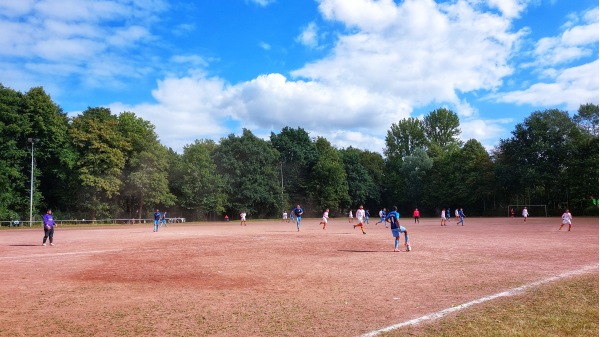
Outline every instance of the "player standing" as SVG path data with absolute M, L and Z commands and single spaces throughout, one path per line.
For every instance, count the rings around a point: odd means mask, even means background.
M 167 213 L 166 211 L 162 213 L 161 218 L 161 226 L 167 227 Z
M 420 211 L 417 209 L 419 208 L 415 208 L 415 209 L 413 213 L 414 221 L 416 223 L 420 223 Z
M 160 214 L 159 209 L 156 209 L 153 215 L 154 217 L 154 232 L 157 232 L 160 224 L 161 212 Z
M 562 216 L 562 223 L 559 228 L 560 231 L 564 225 L 568 225 L 568 231 L 571 231 L 572 223 L 572 216 L 568 209 L 566 209 Z
M 301 208 L 299 204 L 298 204 L 294 210 L 292 212 L 296 219 L 297 226 L 297 230 L 299 233 L 300 229 L 301 221 L 301 217 L 303 213 L 303 209 Z
M 43 217 L 44 234 L 43 241 L 43 246 L 46 246 L 46 242 L 48 238 L 49 239 L 49 243 L 52 247 L 53 245 L 53 239 L 54 229 L 57 225 L 53 219 L 52 210 L 48 209 L 46 214 Z
M 328 220 L 328 216 L 329 210 L 328 207 L 324 212 L 322 217 L 322 221 L 319 223 L 323 225 L 323 228 L 325 231 Z
M 528 221 L 527 220 L 527 218 L 529 215 L 527 208 L 528 207 L 524 207 L 522 211 L 522 215 L 524 219 L 524 222 Z
M 350 209 L 348 214 L 349 216 L 349 223 L 352 223 L 353 221 L 353 214 L 352 209 Z
M 392 209 L 392 211 L 387 214 L 386 219 L 387 222 L 390 222 L 390 227 L 393 235 L 395 238 L 394 248 L 395 246 L 394 252 L 399 252 L 399 237 L 400 233 L 404 233 L 405 242 L 406 250 L 410 252 L 411 248 L 409 242 L 408 232 L 404 227 L 399 225 L 399 219 L 400 215 L 397 211 L 397 207 L 395 205 Z
M 240 214 L 241 221 L 240 226 L 244 225 L 244 226 L 248 225 L 246 223 L 246 217 L 247 213 L 244 211 L 243 210 Z
M 447 224 L 446 214 L 444 213 L 446 213 L 445 209 L 442 209 L 441 214 L 441 226 L 446 226 Z
M 359 227 L 361 228 L 363 234 L 367 234 L 366 233 L 364 229 L 365 216 L 365 212 L 363 208 L 363 205 L 360 205 L 358 210 L 356 212 L 356 217 L 359 222 L 359 223 L 353 226 L 354 228 Z
M 287 211 L 283 210 L 282 217 L 282 221 L 286 222 L 288 218 L 288 215 Z

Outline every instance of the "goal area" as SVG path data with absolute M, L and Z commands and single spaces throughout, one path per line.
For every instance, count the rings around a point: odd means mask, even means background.
M 547 205 L 508 205 L 507 212 L 508 216 L 511 217 L 511 208 L 514 212 L 514 217 L 522 217 L 522 210 L 526 207 L 528 211 L 529 217 L 548 217 Z

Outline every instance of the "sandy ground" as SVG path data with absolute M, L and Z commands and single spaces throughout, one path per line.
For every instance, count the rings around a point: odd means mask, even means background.
M 389 229 L 371 219 L 364 235 L 344 218 L 331 220 L 325 230 L 318 224 L 321 219 L 302 219 L 301 232 L 297 231 L 295 224 L 276 220 L 262 221 L 250 220 L 246 227 L 233 222 L 171 224 L 154 233 L 151 225 L 123 225 L 85 228 L 59 227 L 55 234 L 55 246 L 41 247 L 42 228 L 0 230 L 0 298 L 0 336 L 355 336 L 559 274 L 588 267 L 598 273 L 598 218 L 576 218 L 572 232 L 558 231 L 560 218 L 531 218 L 525 223 L 519 218 L 465 218 L 465 226 L 458 226 L 451 219 L 448 226 L 441 227 L 438 219 L 422 219 L 418 225 L 411 219 L 402 219 L 400 223 L 409 230 L 412 252 L 393 252 L 393 238 Z

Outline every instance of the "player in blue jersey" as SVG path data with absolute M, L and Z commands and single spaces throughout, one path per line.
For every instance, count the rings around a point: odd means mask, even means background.
M 459 213 L 459 221 L 457 222 L 457 226 L 460 223 L 463 227 L 464 225 L 464 219 L 465 215 L 463 210 L 461 207 L 458 213 Z
M 409 238 L 407 230 L 402 226 L 399 225 L 399 221 L 400 215 L 397 211 L 397 206 L 393 206 L 392 211 L 386 215 L 386 221 L 390 223 L 390 227 L 393 235 L 395 238 L 395 247 L 394 252 L 399 252 L 399 237 L 400 233 L 404 233 L 405 244 L 407 252 L 411 250 L 409 242 Z
M 159 226 L 161 222 L 161 214 L 159 210 L 157 209 L 156 209 L 153 215 L 154 217 L 154 230 L 152 231 L 157 232 L 159 227 Z
M 294 210 L 292 212 L 294 215 L 296 219 L 297 226 L 297 230 L 299 233 L 300 229 L 301 217 L 303 213 L 303 209 L 301 208 L 299 204 L 298 204 Z

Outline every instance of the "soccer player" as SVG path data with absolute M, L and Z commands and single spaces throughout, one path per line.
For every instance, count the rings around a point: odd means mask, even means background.
M 446 214 L 444 213 L 446 213 L 445 209 L 442 209 L 441 214 L 441 226 L 446 226 L 447 224 Z
M 356 217 L 359 222 L 359 223 L 354 225 L 353 227 L 356 228 L 356 227 L 360 227 L 364 235 L 366 233 L 364 229 L 365 216 L 365 212 L 363 208 L 363 205 L 360 205 L 358 210 L 356 212 Z
M 416 223 L 420 223 L 420 212 L 417 207 L 416 209 L 415 207 L 414 213 L 413 211 L 414 222 Z
M 327 208 L 324 212 L 322 217 L 322 221 L 319 223 L 323 225 L 323 228 L 325 231 L 328 220 L 327 221 L 328 217 L 329 209 Z
M 463 209 L 464 208 L 460 208 L 459 212 L 458 212 L 459 214 L 459 218 L 461 219 L 457 222 L 457 226 L 460 223 L 463 227 L 464 225 L 464 219 L 465 215 Z
M 301 217 L 303 213 L 303 209 L 301 208 L 299 204 L 298 204 L 294 210 L 292 212 L 296 219 L 297 226 L 297 230 L 299 233 L 300 229 L 301 221 Z
M 409 238 L 407 230 L 402 226 L 399 225 L 399 219 L 400 215 L 397 211 L 397 206 L 393 206 L 392 211 L 386 215 L 386 221 L 390 223 L 390 227 L 393 235 L 395 238 L 394 248 L 395 246 L 394 252 L 399 252 L 399 237 L 400 233 L 404 233 L 405 244 L 407 251 L 411 250 L 409 242 Z
M 282 221 L 286 222 L 288 219 L 288 215 L 287 211 L 283 210 L 282 217 Z
M 383 208 L 383 209 L 379 211 L 380 222 L 379 220 L 376 224 L 376 225 L 380 223 L 384 223 L 386 228 L 387 228 L 387 223 L 385 219 L 386 219 L 387 212 L 386 208 Z
M 166 211 L 162 213 L 161 218 L 161 226 L 167 227 L 167 213 Z
M 247 213 L 244 211 L 243 210 L 241 214 L 240 212 L 240 216 L 241 220 L 240 226 L 244 225 L 245 226 L 247 225 L 246 221 L 246 217 Z
M 161 212 L 160 214 L 159 209 L 156 209 L 153 215 L 154 217 L 154 230 L 152 231 L 157 232 L 158 230 L 158 228 L 160 224 Z
M 349 216 L 349 223 L 352 223 L 353 221 L 353 214 L 352 209 L 350 209 L 348 214 Z
M 44 233 L 43 242 L 42 246 L 46 246 L 46 242 L 48 238 L 49 239 L 49 243 L 52 247 L 53 245 L 53 239 L 54 229 L 57 225 L 53 219 L 52 210 L 48 209 L 46 214 L 43 217 Z
M 527 218 L 529 215 L 527 208 L 528 207 L 524 207 L 522 211 L 522 215 L 524 219 L 524 222 L 528 221 L 527 220 Z
M 562 216 L 562 223 L 559 228 L 560 231 L 562 229 L 564 225 L 568 225 L 568 231 L 571 231 L 572 223 L 571 225 L 572 220 L 572 216 L 568 209 L 566 209 Z

